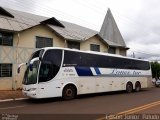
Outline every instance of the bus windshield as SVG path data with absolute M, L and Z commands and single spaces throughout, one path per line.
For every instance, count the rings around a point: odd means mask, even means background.
M 25 73 L 24 77 L 23 84 L 27 85 L 28 84 L 36 84 L 37 82 L 37 77 L 38 71 L 39 61 L 35 61 L 33 64 L 33 70 L 31 71 L 29 67 L 29 65 L 28 65 L 26 70 Z
M 56 76 L 59 71 L 61 65 L 62 59 L 62 50 L 58 50 L 54 49 L 56 50 L 49 50 L 45 51 L 44 55 L 42 59 L 40 60 L 35 60 L 32 65 L 31 63 L 30 65 L 30 63 L 33 59 L 39 57 L 39 58 L 42 57 L 42 52 L 43 54 L 44 50 L 43 51 L 41 50 L 35 52 L 30 59 L 25 72 L 24 77 L 23 84 L 27 85 L 30 84 L 34 84 L 42 82 L 46 82 L 51 80 Z M 29 66 L 31 65 L 32 67 Z
M 38 61 L 33 62 L 32 68 L 33 67 L 32 69 L 34 70 L 30 70 L 29 65 L 30 67 L 30 61 L 35 58 L 37 57 L 41 57 L 44 51 L 43 49 L 41 50 L 37 50 L 39 51 L 34 52 L 29 60 L 27 67 L 27 68 L 24 75 L 23 84 L 36 84 L 37 82 L 38 69 L 39 67 L 40 62 Z

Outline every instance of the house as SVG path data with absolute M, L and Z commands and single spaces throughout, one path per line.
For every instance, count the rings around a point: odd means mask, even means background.
M 25 68 L 21 69 L 21 74 L 17 74 L 17 68 L 20 63 L 28 62 L 27 61 L 32 53 L 37 49 L 44 47 L 51 47 L 49 46 L 58 47 L 65 47 L 83 50 L 89 51 L 89 50 L 93 51 L 102 52 L 107 52 L 115 54 L 126 55 L 127 48 L 111 13 L 110 10 L 108 11 L 101 29 L 100 32 L 95 31 L 75 24 L 63 21 L 58 20 L 54 17 L 50 18 L 45 17 L 19 11 L 6 8 L 0 7 L 0 90 L 8 90 L 21 88 Z

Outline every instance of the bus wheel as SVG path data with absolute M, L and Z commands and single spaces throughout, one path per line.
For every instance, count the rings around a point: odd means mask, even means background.
M 140 82 L 137 81 L 135 84 L 135 91 L 138 92 L 141 90 L 141 86 Z
M 126 86 L 126 91 L 127 93 L 131 93 L 133 90 L 133 86 L 131 82 L 128 82 Z
M 63 99 L 68 100 L 75 98 L 76 94 L 76 88 L 72 85 L 68 85 L 64 87 L 62 95 Z

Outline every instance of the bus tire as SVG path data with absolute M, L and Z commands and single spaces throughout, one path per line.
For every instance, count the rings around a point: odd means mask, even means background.
M 128 82 L 126 85 L 126 91 L 127 93 L 131 93 L 133 90 L 133 86 L 131 82 Z
M 63 99 L 68 100 L 70 100 L 75 98 L 77 93 L 76 94 L 76 89 L 74 85 L 68 85 L 64 87 L 62 95 Z
M 135 84 L 135 91 L 138 92 L 141 90 L 141 85 L 139 81 L 138 80 Z

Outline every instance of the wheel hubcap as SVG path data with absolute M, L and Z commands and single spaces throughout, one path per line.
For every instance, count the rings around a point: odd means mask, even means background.
M 139 91 L 140 89 L 140 85 L 136 85 L 136 90 Z
M 132 90 L 132 88 L 129 84 L 128 86 L 128 92 L 131 92 Z
M 72 92 L 73 93 L 71 89 L 67 89 L 66 92 L 67 97 L 68 96 L 72 96 Z

